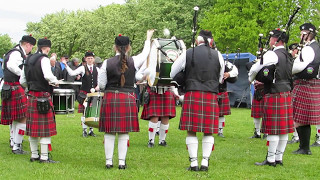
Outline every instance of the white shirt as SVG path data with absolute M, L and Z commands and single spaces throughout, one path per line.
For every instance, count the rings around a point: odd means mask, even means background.
M 249 78 L 248 78 L 250 82 L 253 82 L 257 74 L 263 67 L 275 64 L 279 63 L 278 62 L 278 57 L 274 51 L 278 49 L 284 48 L 284 46 L 278 46 L 274 48 L 273 51 L 270 50 L 266 52 L 263 56 L 263 64 L 260 64 L 260 62 L 256 62 L 251 68 L 248 74 Z
M 150 50 L 150 40 L 146 40 L 144 45 L 144 49 L 143 49 L 142 53 L 141 53 L 136 56 L 132 56 L 134 64 L 135 69 L 138 70 L 140 69 L 143 64 L 146 60 L 149 54 Z M 102 64 L 101 69 L 100 67 L 100 72 L 98 75 L 98 85 L 101 90 L 103 90 L 105 87 L 107 83 L 107 61 L 109 60 L 105 60 Z M 116 57 L 118 55 L 120 55 L 120 53 L 116 53 Z
M 20 76 L 21 76 L 22 71 L 19 67 L 22 63 L 23 65 L 23 58 L 21 57 L 21 53 L 18 51 L 13 51 L 10 55 L 8 60 L 7 62 L 7 66 L 8 70 L 15 74 L 15 75 Z M 25 49 L 21 48 L 23 52 L 24 55 L 26 55 Z M 19 49 L 20 44 L 17 48 L 15 49 Z
M 237 77 L 238 75 L 238 71 L 237 67 L 230 62 L 229 61 L 225 61 L 225 64 L 230 70 L 232 66 L 232 70 L 229 72 L 228 73 L 230 74 L 230 78 Z
M 50 61 L 48 57 L 43 57 L 41 60 L 41 67 L 44 77 L 49 83 L 50 84 L 56 84 L 58 83 L 58 79 L 54 76 L 51 70 L 51 68 Z M 25 74 L 24 69 L 24 67 L 23 67 L 19 81 L 22 86 L 27 87 L 27 83 Z
M 173 64 L 171 68 L 170 77 L 172 78 L 178 73 L 185 69 L 186 63 L 186 52 L 183 52 Z M 223 77 L 225 69 L 225 63 L 222 55 L 218 50 L 218 56 L 220 65 L 219 82 L 219 83 L 223 83 Z M 205 45 L 203 44 L 199 44 L 198 46 Z
M 292 70 L 292 74 L 296 74 L 302 71 L 313 61 L 315 57 L 315 53 L 312 47 L 308 46 L 306 46 L 301 50 L 303 62 L 300 61 L 300 53 L 294 61 Z M 311 44 L 312 43 L 316 41 L 314 40 L 313 40 L 309 43 Z

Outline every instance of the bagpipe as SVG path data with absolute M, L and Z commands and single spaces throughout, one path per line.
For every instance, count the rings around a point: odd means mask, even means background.
M 236 52 L 235 58 L 234 58 L 232 63 L 229 62 L 229 47 L 227 47 L 226 50 L 225 68 L 225 72 L 228 72 L 232 71 L 235 65 L 234 65 L 236 60 L 240 58 L 240 48 L 237 49 L 237 54 Z M 234 77 L 230 77 L 224 80 L 227 82 L 231 83 L 235 83 L 237 81 L 238 77 L 239 76 Z M 231 65 L 229 68 L 228 64 L 232 64 Z M 216 48 L 215 46 L 214 48 Z

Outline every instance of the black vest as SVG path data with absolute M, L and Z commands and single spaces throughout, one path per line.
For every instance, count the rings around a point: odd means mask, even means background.
M 7 63 L 9 59 L 12 52 L 17 51 L 21 54 L 21 56 L 23 59 L 24 62 L 26 60 L 26 56 L 24 54 L 22 49 L 20 45 L 15 46 L 14 48 L 7 52 L 4 58 L 4 70 L 3 68 L 4 80 L 6 82 L 19 82 L 19 79 L 20 77 L 13 73 L 9 70 L 8 71 L 7 64 Z M 18 67 L 21 69 L 22 69 L 22 64 Z M 15 47 L 19 47 L 19 49 L 18 49 Z
M 185 70 L 186 74 L 186 91 L 203 91 L 217 93 L 219 92 L 219 80 L 220 68 L 221 68 L 218 55 L 218 51 L 212 49 L 205 46 L 198 46 L 194 48 L 194 66 L 192 66 L 192 57 L 193 49 L 188 49 L 186 53 L 186 66 Z
M 314 42 L 309 45 L 314 51 L 315 55 L 315 56 L 313 61 L 309 64 L 307 66 L 304 70 L 300 72 L 295 75 L 298 79 L 307 79 L 320 78 L 318 77 L 317 77 L 319 73 L 320 57 L 320 48 L 318 43 L 316 42 Z
M 85 68 L 85 72 L 83 77 L 82 78 L 82 84 L 80 90 L 82 90 L 88 93 L 89 93 L 91 88 L 95 88 L 97 85 L 98 72 L 96 67 L 97 66 L 93 65 L 93 69 L 92 74 L 90 71 L 87 65 L 85 65 L 84 68 Z
M 127 64 L 128 68 L 124 74 L 125 78 L 125 83 L 123 87 L 121 87 L 121 74 L 120 70 L 121 68 L 121 64 L 119 59 L 119 55 L 107 60 L 107 75 L 108 81 L 105 89 L 107 90 L 110 89 L 116 90 L 114 89 L 132 92 L 134 90 L 135 76 L 136 68 L 135 70 L 133 59 L 134 58 L 130 57 L 127 60 Z
M 41 66 L 41 59 L 44 57 L 48 57 L 46 54 L 38 53 L 30 55 L 29 55 L 26 61 L 25 69 L 25 73 L 29 91 L 46 92 L 52 93 L 52 86 L 50 86 L 48 82 L 44 77 L 44 75 Z
M 292 89 L 292 85 L 291 87 L 292 81 L 292 69 L 293 63 L 291 60 L 289 53 L 283 48 L 274 51 L 278 57 L 278 62 L 275 66 L 275 70 L 273 83 L 265 83 L 264 86 L 265 93 L 277 93 L 291 91 Z

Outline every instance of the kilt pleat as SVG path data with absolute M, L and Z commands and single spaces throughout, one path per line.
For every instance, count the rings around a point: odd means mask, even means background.
M 136 104 L 136 98 L 134 93 L 116 92 L 105 92 L 102 103 L 100 111 L 99 130 L 100 132 L 113 133 L 122 133 L 135 132 L 139 132 L 138 111 Z
M 252 102 L 251 113 L 251 117 L 256 118 L 262 118 L 263 116 L 263 108 L 264 102 L 262 98 L 260 101 L 259 101 L 253 98 Z
M 286 134 L 294 132 L 293 114 L 292 101 L 291 93 L 289 92 L 280 92 L 282 93 L 269 94 L 265 94 L 264 99 L 263 97 L 264 104 L 264 108 L 261 132 L 266 134 L 273 135 Z
M 230 115 L 231 113 L 230 107 L 230 103 L 229 99 L 228 92 L 220 92 L 219 94 L 218 92 L 218 96 L 219 112 L 219 116 L 221 117 L 225 115 Z
M 319 125 L 320 123 L 320 109 L 319 111 L 320 103 L 320 80 L 316 79 L 312 79 L 310 80 L 296 80 L 294 83 L 294 88 L 292 92 L 293 101 L 293 105 L 294 121 L 298 123 L 310 125 Z
M 5 125 L 9 125 L 12 124 L 12 121 L 15 120 L 19 119 L 24 118 L 26 117 L 27 107 L 27 97 L 26 97 L 24 89 L 21 87 L 20 83 L 16 82 L 14 83 L 4 82 L 4 84 L 7 84 L 15 88 L 12 90 L 11 94 L 11 98 L 7 100 L 2 100 L 1 122 L 1 124 Z
M 29 91 L 28 103 L 27 120 L 26 135 L 33 137 L 48 137 L 53 136 L 57 134 L 56 127 L 55 115 L 53 109 L 53 105 L 50 93 L 46 92 L 41 92 Z M 42 98 L 42 97 L 49 98 L 49 101 L 52 108 L 45 114 L 39 114 L 39 113 L 37 109 L 37 97 Z
M 217 95 L 214 93 L 208 92 L 194 91 L 190 91 L 185 94 L 184 99 L 184 103 L 183 103 L 181 115 L 179 127 L 180 130 L 185 130 L 195 132 L 214 133 L 218 133 L 219 117 L 219 108 L 217 99 Z
M 150 98 L 150 99 L 148 104 L 144 104 L 143 109 L 141 116 L 141 119 L 148 120 L 150 120 L 152 116 L 153 117 L 169 117 L 169 119 L 173 118 L 176 116 L 175 99 L 173 92 L 169 90 L 167 91 L 163 94 L 157 94 L 156 92 L 148 90 Z

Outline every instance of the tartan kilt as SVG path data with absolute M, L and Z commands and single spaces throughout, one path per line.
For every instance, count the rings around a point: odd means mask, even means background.
M 148 88 L 150 99 L 148 104 L 144 104 L 143 109 L 141 116 L 141 119 L 148 120 L 150 120 L 152 116 L 153 117 L 169 117 L 169 119 L 173 118 L 176 116 L 175 99 L 174 95 L 172 91 L 168 90 L 163 94 L 158 94 L 154 91 L 152 91 Z
M 262 118 L 263 116 L 263 108 L 264 102 L 262 98 L 260 101 L 259 101 L 254 98 L 253 98 L 252 102 L 251 113 L 251 117 L 256 118 Z
M 138 109 L 136 105 L 136 97 L 134 92 L 131 93 L 127 92 L 110 92 L 106 91 L 104 95 L 100 111 L 99 130 L 100 132 L 111 133 L 122 133 L 135 132 L 139 132 Z
M 310 80 L 296 80 L 294 83 L 294 88 L 292 92 L 293 102 L 294 121 L 298 123 L 309 125 L 320 125 L 320 108 L 319 110 L 320 104 L 320 80 L 316 79 L 312 79 Z
M 198 91 L 190 91 L 185 94 L 184 99 L 184 103 L 183 103 L 181 115 L 179 127 L 180 130 L 185 130 L 194 132 L 213 133 L 218 133 L 219 119 L 219 108 L 217 99 L 217 95 L 215 93 Z
M 26 116 L 27 110 L 27 98 L 24 90 L 21 86 L 19 82 L 10 83 L 8 82 L 4 82 L 4 84 L 7 84 L 14 87 L 14 91 L 13 89 L 11 93 L 11 98 L 8 100 L 2 100 L 1 120 L 1 124 L 5 125 L 9 125 L 13 123 L 11 121 L 27 117 Z
M 41 92 L 29 91 L 28 104 L 27 120 L 26 127 L 26 135 L 33 137 L 46 137 L 53 136 L 57 134 L 56 127 L 55 115 L 53 109 L 53 105 L 50 93 L 46 92 Z M 52 108 L 49 110 L 47 114 L 39 114 L 38 110 L 37 109 L 37 97 L 44 97 L 49 98 L 49 101 Z
M 78 113 L 84 113 L 85 108 L 84 105 L 79 103 L 78 106 Z M 79 94 L 81 92 L 85 94 L 89 93 L 88 92 L 81 90 L 80 89 Z
M 225 115 L 230 115 L 231 113 L 230 107 L 230 103 L 229 99 L 228 92 L 220 92 L 219 94 L 218 92 L 218 97 L 219 113 L 219 117 L 221 117 Z
M 288 92 L 284 92 L 272 94 L 265 94 L 264 99 L 263 97 L 264 105 L 264 110 L 262 122 L 261 132 L 265 134 L 274 135 L 286 134 L 294 132 L 293 112 L 291 92 L 289 90 Z

